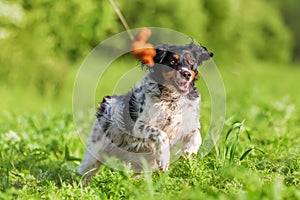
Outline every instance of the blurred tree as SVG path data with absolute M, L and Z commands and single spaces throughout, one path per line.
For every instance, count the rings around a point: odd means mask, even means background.
M 277 0 L 278 5 L 283 17 L 286 24 L 290 29 L 292 33 L 294 39 L 293 48 L 293 61 L 295 61 L 299 62 L 300 60 L 300 1 L 298 0 L 287 0 L 283 1 L 281 0 Z
M 180 31 L 194 38 L 200 42 L 204 41 L 204 38 L 206 30 L 205 29 L 207 22 L 207 17 L 203 9 L 203 0 L 194 1 L 196 0 L 189 1 L 175 0 L 154 0 L 150 2 L 142 0 L 131 0 L 129 1 L 120 1 L 120 5 L 121 9 L 129 23 L 132 28 L 136 28 L 145 26 L 152 27 L 158 27 L 167 28 L 175 30 Z
M 108 0 L 73 0 L 65 1 L 43 0 L 39 1 L 33 0 L 12 0 L 8 1 L 0 0 L 0 61 L 1 65 L 0 72 L 1 82 L 8 84 L 15 83 L 34 84 L 41 94 L 49 88 L 57 90 L 62 87 L 69 66 L 82 61 L 92 48 L 107 37 L 124 30 Z M 116 0 L 129 23 L 131 27 L 153 26 L 169 28 L 185 33 L 215 52 L 217 60 L 230 62 L 237 61 L 244 63 L 250 60 L 260 60 L 276 62 L 286 62 L 290 60 L 291 54 L 291 34 L 283 22 L 278 6 L 269 0 L 253 0 L 249 1 L 235 0 L 194 0 L 190 1 L 176 0 L 155 0 L 151 1 L 135 0 L 122 1 Z M 289 22 L 296 36 L 300 35 L 296 20 L 294 19 Z M 292 5 L 299 5 L 293 2 L 281 7 L 287 16 Z M 298 55 L 299 47 L 297 38 L 294 52 Z M 293 11 L 295 16 L 299 16 L 298 11 Z
M 91 48 L 95 47 L 99 42 L 103 40 L 109 35 L 118 31 L 116 28 L 116 17 L 107 0 L 89 0 L 83 1 L 79 0 L 61 1 L 45 0 L 41 1 L 29 0 L 23 0 L 22 5 L 24 9 L 27 21 L 27 28 L 37 29 L 47 38 L 52 42 L 52 48 L 57 54 L 66 56 L 72 62 L 77 61 L 87 54 Z
M 19 83 L 34 84 L 38 90 L 42 95 L 47 89 L 55 90 L 55 95 L 63 85 L 68 66 L 77 62 L 81 62 L 84 56 L 86 56 L 93 47 L 110 35 L 118 31 L 118 26 L 115 14 L 106 0 L 90 0 L 84 1 L 78 0 L 62 1 L 42 0 L 44 1 L 26 0 L 17 0 L 8 2 L 1 2 L 8 7 L 18 4 L 23 16 L 22 20 L 17 24 L 12 20 L 7 17 L 0 18 L 0 24 L 2 29 L 7 33 L 5 38 L 0 39 L 0 44 L 2 48 L 0 55 L 1 67 L 0 74 L 1 80 L 7 84 Z
M 223 60 L 227 58 L 233 60 L 243 62 L 247 61 L 250 59 L 262 60 L 274 62 L 286 62 L 290 61 L 291 50 L 291 37 L 289 31 L 285 26 L 276 7 L 273 4 L 266 0 L 247 1 L 231 0 L 205 0 L 204 5 L 207 15 L 210 20 L 207 27 L 208 31 L 207 39 L 216 49 L 217 53 L 221 55 Z
M 140 0 L 122 1 L 122 10 L 132 27 L 151 26 L 156 26 L 174 29 L 189 35 L 215 52 L 217 56 L 215 58 L 221 60 L 246 62 L 250 59 L 274 61 L 275 62 L 288 62 L 290 59 L 291 38 L 289 30 L 285 27 L 277 8 L 273 3 L 267 0 L 254 0 L 250 1 L 232 0 L 194 0 L 190 1 L 174 0 L 157 0 L 150 2 Z

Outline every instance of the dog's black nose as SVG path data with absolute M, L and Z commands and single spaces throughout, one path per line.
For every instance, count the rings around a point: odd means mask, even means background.
M 187 71 L 182 71 L 181 74 L 186 80 L 190 80 L 191 74 L 192 76 L 191 72 Z

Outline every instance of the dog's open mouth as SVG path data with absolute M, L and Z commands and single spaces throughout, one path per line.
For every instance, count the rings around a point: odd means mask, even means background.
M 189 86 L 190 84 L 191 83 L 188 82 L 184 83 L 178 84 L 178 87 L 181 91 L 185 92 L 189 90 Z
M 178 82 L 173 79 L 172 82 L 176 89 L 180 92 L 185 92 L 189 91 L 190 86 L 190 82 L 188 81 L 182 83 Z

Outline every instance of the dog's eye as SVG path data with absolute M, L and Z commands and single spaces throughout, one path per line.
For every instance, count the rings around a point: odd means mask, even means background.
M 194 60 L 190 60 L 187 62 L 191 65 L 194 65 L 195 63 L 195 61 Z
M 174 58 L 170 58 L 169 60 L 169 64 L 172 65 L 172 66 L 176 64 L 176 60 Z

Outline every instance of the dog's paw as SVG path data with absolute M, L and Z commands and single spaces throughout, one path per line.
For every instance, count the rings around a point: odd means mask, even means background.
M 162 172 L 167 172 L 170 164 L 170 153 L 169 146 L 166 146 L 160 150 L 159 153 L 157 161 L 157 164 L 159 168 Z
M 158 163 L 159 169 L 163 172 L 167 172 L 169 167 L 169 163 L 170 165 L 169 161 L 159 160 L 158 159 Z

